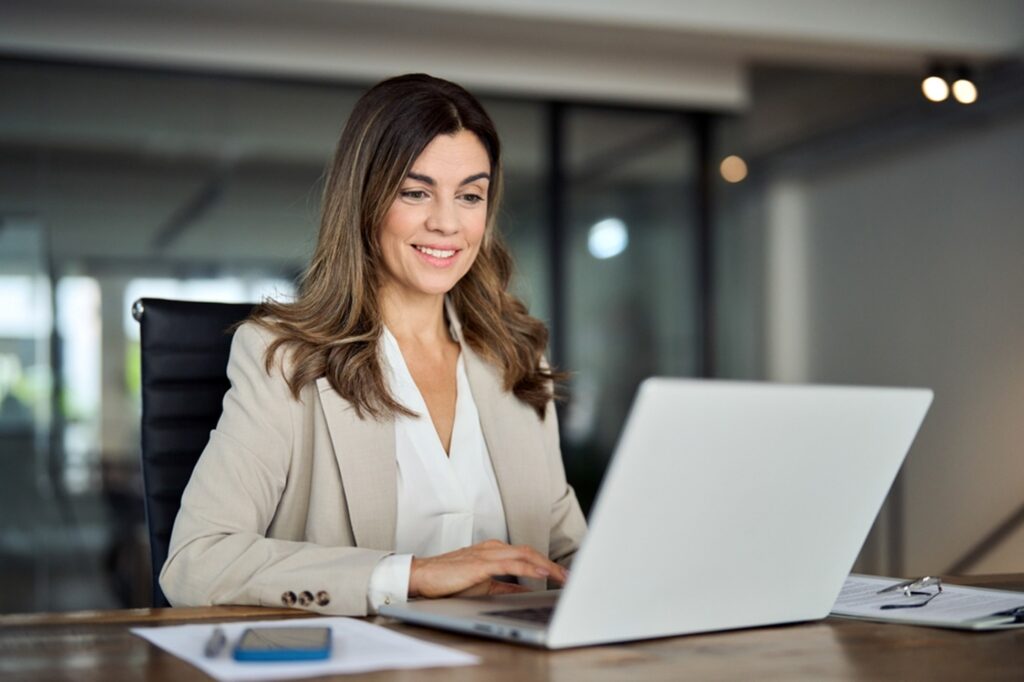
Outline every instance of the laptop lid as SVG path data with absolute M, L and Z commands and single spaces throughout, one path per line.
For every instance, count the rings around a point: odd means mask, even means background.
M 588 534 L 573 563 L 572 578 L 561 595 L 547 634 L 547 646 L 556 648 L 824 618 L 831 608 L 930 405 L 933 392 L 925 389 L 813 386 L 653 378 L 642 383 L 593 510 Z

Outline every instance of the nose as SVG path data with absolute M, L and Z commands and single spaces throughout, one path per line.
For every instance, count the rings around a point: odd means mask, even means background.
M 427 217 L 426 226 L 428 230 L 446 235 L 450 235 L 458 232 L 459 228 L 458 218 L 454 201 L 439 200 L 432 203 L 430 212 Z

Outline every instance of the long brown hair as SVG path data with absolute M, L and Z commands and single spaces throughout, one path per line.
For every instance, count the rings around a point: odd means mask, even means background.
M 473 266 L 448 294 L 461 323 L 464 340 L 470 347 L 502 372 L 505 388 L 541 415 L 552 398 L 552 382 L 559 377 L 541 363 L 549 333 L 543 323 L 529 315 L 525 306 L 507 291 L 514 266 L 495 228 L 502 188 L 500 143 L 493 123 L 477 99 L 459 85 L 423 74 L 412 74 L 384 80 L 365 93 L 358 101 L 340 137 L 325 183 L 318 241 L 294 302 L 266 301 L 255 310 L 251 320 L 276 333 L 265 354 L 266 370 L 272 371 L 277 351 L 283 347 L 291 353 L 288 385 L 296 399 L 302 387 L 323 375 L 337 392 L 352 404 L 360 417 L 386 418 L 398 414 L 413 414 L 390 395 L 377 350 L 383 324 L 378 296 L 383 268 L 377 231 L 416 158 L 435 137 L 470 130 L 489 153 L 490 177 L 485 235 Z

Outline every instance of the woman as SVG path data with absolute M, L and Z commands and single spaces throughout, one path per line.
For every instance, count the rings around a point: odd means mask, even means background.
M 424 75 L 409 75 L 383 81 L 360 98 L 342 134 L 326 181 L 319 240 L 294 303 L 264 303 L 234 336 L 228 370 L 231 383 L 221 417 L 183 495 L 159 583 L 173 605 L 231 604 L 294 605 L 325 613 L 364 616 L 383 604 L 409 598 L 509 592 L 561 584 L 586 527 L 578 503 L 565 479 L 552 400 L 552 374 L 541 359 L 548 332 L 507 290 L 512 263 L 495 230 L 501 183 L 500 145 L 492 122 L 477 100 L 458 85 Z

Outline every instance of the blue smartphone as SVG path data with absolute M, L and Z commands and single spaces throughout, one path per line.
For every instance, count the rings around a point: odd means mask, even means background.
M 233 658 L 238 661 L 291 661 L 322 660 L 330 658 L 332 640 L 330 627 L 253 627 L 246 629 L 233 650 Z

